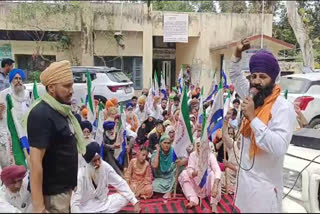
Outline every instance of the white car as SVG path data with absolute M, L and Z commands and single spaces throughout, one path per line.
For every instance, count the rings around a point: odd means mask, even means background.
M 134 96 L 134 92 L 133 83 L 121 70 L 113 67 L 112 68 L 106 67 L 80 66 L 73 66 L 72 69 L 74 80 L 74 93 L 73 98 L 77 100 L 78 103 L 84 103 L 86 99 L 87 93 L 86 72 L 88 71 L 90 74 L 92 82 L 92 93 L 95 99 L 100 100 L 105 103 L 107 99 L 110 99 L 114 97 L 118 99 L 119 102 L 125 102 L 129 100 Z M 40 96 L 45 93 L 45 88 L 40 82 L 38 85 L 38 92 Z M 27 90 L 29 90 L 32 94 L 33 84 L 33 83 L 25 84 Z
M 282 91 L 282 95 L 287 88 L 288 91 L 288 101 L 296 104 L 300 107 L 301 111 L 309 123 L 310 128 L 320 129 L 320 73 L 314 72 L 313 73 L 299 74 L 294 74 L 286 76 L 281 77 L 280 84 Z
M 298 145 L 290 144 L 284 162 L 283 174 L 284 190 L 284 196 L 293 186 L 293 189 L 283 201 L 282 206 L 282 212 L 287 213 L 320 213 L 319 203 L 320 191 L 320 157 L 316 158 L 320 154 L 319 145 L 319 139 L 320 141 L 319 133 L 315 133 L 314 135 L 319 135 L 310 143 L 311 139 L 306 138 L 302 140 L 304 138 L 297 138 L 296 142 L 298 142 Z M 294 184 L 298 175 L 315 157 L 315 161 L 309 165 L 301 174 L 298 179 L 295 185 Z M 315 132 L 319 132 L 316 130 L 308 129 Z

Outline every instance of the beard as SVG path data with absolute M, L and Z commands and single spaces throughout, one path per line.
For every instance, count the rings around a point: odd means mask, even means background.
M 106 130 L 105 135 L 108 139 L 112 141 L 115 140 L 115 132 L 114 132 L 111 134 L 109 134 Z
M 19 84 L 20 85 L 12 85 L 13 92 L 17 97 L 24 98 L 24 86 Z
M 256 85 L 250 84 L 250 88 L 254 87 L 259 91 L 253 98 L 254 104 L 256 109 L 259 107 L 264 105 L 264 101 L 268 96 L 272 94 L 273 89 L 275 85 L 272 83 L 270 83 L 270 84 L 264 87 L 260 86 L 261 85 Z
M 92 178 L 95 184 L 98 185 L 99 179 L 100 166 L 99 168 L 96 168 L 90 164 L 88 166 L 89 177 Z

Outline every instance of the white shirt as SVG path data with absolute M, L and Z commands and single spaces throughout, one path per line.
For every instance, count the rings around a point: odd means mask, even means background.
M 21 212 L 24 213 L 33 211 L 32 210 L 32 204 L 31 195 L 29 191 L 27 190 L 28 182 L 28 176 L 26 175 L 23 180 L 22 185 L 20 191 L 16 193 L 12 193 L 8 188 L 5 188 L 4 193 L 5 191 L 5 199 L 9 204 L 17 209 Z M 0 210 L 0 212 L 3 212 L 3 210 Z
M 20 98 L 16 97 L 13 92 L 11 88 L 8 88 L 0 92 L 0 103 L 4 103 L 7 109 L 7 105 L 6 98 L 7 94 L 10 94 L 11 96 L 14 108 L 14 112 L 16 117 L 18 121 L 22 124 L 22 120 L 29 108 L 31 101 L 29 95 L 29 93 L 26 89 L 25 92 L 24 97 Z M 0 144 L 8 145 L 8 141 L 9 131 L 7 128 L 7 115 L 6 110 L 5 110 L 2 121 L 1 119 L 0 122 Z
M 272 107 L 271 111 L 272 115 L 272 119 L 266 125 L 257 117 L 251 121 L 250 125 L 255 136 L 257 146 L 263 151 L 255 156 L 255 160 L 253 168 L 249 171 L 245 171 L 241 169 L 239 174 L 238 193 L 236 197 L 236 206 L 240 209 L 242 213 L 251 212 L 281 212 L 281 207 L 283 187 L 282 174 L 284 157 L 287 151 L 293 133 L 295 114 L 292 104 L 287 101 L 283 97 L 279 96 Z M 241 63 L 231 63 L 230 78 L 233 83 L 238 94 L 243 99 L 249 95 L 249 82 L 241 72 Z M 248 170 L 252 165 L 253 160 L 249 156 L 251 139 L 242 137 L 243 148 L 242 152 L 241 167 Z
M 112 185 L 128 200 L 134 205 L 138 202 L 130 188 L 124 179 L 119 176 L 115 171 L 109 164 L 102 160 L 99 173 L 99 179 L 96 190 L 94 187 L 88 171 L 88 167 L 82 167 L 78 172 L 78 183 L 76 191 L 73 193 L 71 201 L 71 212 L 81 212 L 85 213 L 100 212 L 106 210 L 108 210 L 108 206 L 112 203 L 109 199 L 108 192 L 109 192 L 108 185 Z
M 152 107 L 150 110 L 149 115 L 153 117 L 157 120 L 161 120 L 163 118 L 161 114 L 160 106 L 157 105 L 156 110 L 153 104 Z
M 146 109 L 144 108 L 142 112 L 139 107 L 133 112 L 136 114 L 138 121 L 138 127 L 142 126 L 141 125 L 148 117 Z

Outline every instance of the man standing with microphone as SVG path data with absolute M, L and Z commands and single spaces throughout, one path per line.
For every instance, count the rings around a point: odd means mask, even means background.
M 283 187 L 282 178 L 283 180 L 282 171 L 284 158 L 293 134 L 295 115 L 293 106 L 280 95 L 280 86 L 275 83 L 280 73 L 280 68 L 278 62 L 271 52 L 263 50 L 259 51 L 250 58 L 249 66 L 251 75 L 249 81 L 245 77 L 241 71 L 241 53 L 250 48 L 250 41 L 244 40 L 237 47 L 233 56 L 230 74 L 230 78 L 235 87 L 235 89 L 243 101 L 241 107 L 244 117 L 242 121 L 241 135 L 241 151 L 238 184 L 235 203 L 242 213 L 253 212 L 259 213 L 264 212 L 274 213 L 281 212 L 281 207 Z

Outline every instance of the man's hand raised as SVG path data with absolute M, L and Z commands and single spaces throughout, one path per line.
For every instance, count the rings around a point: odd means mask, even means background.
M 242 52 L 247 50 L 250 49 L 250 41 L 247 39 L 243 39 L 241 42 L 241 44 L 238 44 L 235 50 L 235 57 L 241 58 L 241 54 Z

